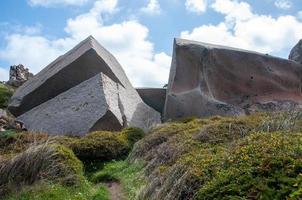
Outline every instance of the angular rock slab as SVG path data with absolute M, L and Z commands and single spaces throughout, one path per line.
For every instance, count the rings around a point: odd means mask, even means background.
M 140 99 L 136 98 L 136 94 L 128 91 L 122 86 L 114 81 L 104 74 L 100 73 L 76 86 L 60 94 L 54 98 L 34 108 L 17 118 L 18 121 L 23 123 L 26 129 L 33 132 L 41 132 L 56 135 L 64 134 L 65 135 L 84 135 L 89 132 L 99 130 L 108 130 L 112 131 L 119 130 L 126 126 L 132 126 L 147 129 L 149 125 L 159 123 L 160 115 L 152 109 L 144 105 Z
M 293 60 L 297 62 L 302 64 L 302 38 L 298 43 L 291 51 L 289 57 L 290 60 Z
M 217 115 L 239 115 L 248 114 L 250 109 L 271 108 L 270 103 L 277 104 L 281 108 L 284 101 L 286 105 L 290 102 L 291 105 L 301 104 L 302 100 L 301 91 L 301 77 L 302 65 L 296 62 L 248 51 L 180 39 L 176 39 L 174 43 L 174 49 L 166 100 L 164 115 L 165 120 L 192 116 L 203 117 Z
M 125 72 L 115 58 L 92 37 L 90 36 L 64 55 L 59 57 L 32 78 L 19 87 L 13 96 L 8 107 L 9 111 L 16 116 L 18 116 L 33 108 L 62 93 L 101 72 L 105 74 L 114 81 L 121 84 L 125 88 L 132 90 L 134 89 L 126 76 Z
M 164 88 L 137 88 L 136 90 L 144 102 L 151 107 L 157 111 L 161 113 L 163 113 L 166 96 L 166 89 Z

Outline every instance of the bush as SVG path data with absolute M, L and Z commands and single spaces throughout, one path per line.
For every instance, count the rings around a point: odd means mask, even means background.
M 46 142 L 49 138 L 48 135 L 44 134 L 37 134 L 26 132 L 22 132 L 8 131 L 10 132 L 5 132 L 0 134 L 0 155 L 5 156 L 3 157 L 9 158 L 14 156 L 18 153 L 20 153 L 24 151 L 30 147 L 34 145 L 37 146 L 38 144 L 42 144 Z
M 138 161 L 145 163 L 143 170 L 146 184 L 139 194 L 138 199 L 148 199 L 152 200 L 161 199 L 169 200 L 180 199 L 302 199 L 302 193 L 302 134 L 294 132 L 301 130 L 302 121 L 299 114 L 295 115 L 284 113 L 271 113 L 267 114 L 258 114 L 242 117 L 214 117 L 206 119 L 197 119 L 167 123 L 155 129 L 136 145 L 130 155 L 129 160 L 132 164 Z
M 259 114 L 257 115 L 238 117 L 213 118 L 213 122 L 212 122 L 207 125 L 205 125 L 195 137 L 195 139 L 199 140 L 200 142 L 211 143 L 215 144 L 220 143 L 232 142 L 238 139 L 242 138 L 246 136 L 258 127 L 261 122 L 264 118 L 264 116 Z
M 17 155 L 9 160 L 5 160 L 0 163 L 0 195 L 6 194 L 12 191 L 17 190 L 22 186 L 27 185 L 31 185 L 38 181 L 43 181 L 47 180 L 49 181 L 61 183 L 67 185 L 79 185 L 83 178 L 83 166 L 81 162 L 77 159 L 71 150 L 63 146 L 59 145 L 49 145 L 45 144 L 31 147 L 24 152 Z
M 302 198 L 301 187 L 302 189 L 302 134 L 266 133 L 260 132 L 252 135 L 237 143 L 234 149 L 230 150 L 225 158 L 224 163 L 219 169 L 213 178 L 204 184 L 200 189 L 197 195 L 198 199 L 233 199 L 237 198 L 246 199 L 298 199 Z
M 132 127 L 128 128 L 126 128 L 121 131 L 121 133 L 119 133 L 121 138 L 122 138 L 127 141 L 128 141 L 129 144 L 131 148 L 134 144 L 145 136 L 145 134 L 143 130 L 138 128 Z
M 72 148 L 77 157 L 83 161 L 106 161 L 114 159 L 118 159 L 125 158 L 130 150 L 127 141 L 122 139 L 115 133 L 102 131 L 100 132 L 93 132 L 71 144 L 71 148 Z
M 13 94 L 13 90 L 11 89 L 7 86 L 1 83 L 0 84 L 0 108 L 6 108 L 10 99 Z

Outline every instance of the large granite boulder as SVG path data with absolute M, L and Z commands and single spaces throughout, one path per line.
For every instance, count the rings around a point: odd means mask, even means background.
M 215 115 L 242 115 L 264 110 L 265 111 L 282 108 L 286 109 L 298 106 L 302 103 L 301 88 L 301 79 L 302 65 L 296 62 L 248 51 L 220 46 L 179 39 L 174 41 L 174 51 L 168 86 L 164 115 L 165 120 L 194 116 L 203 117 Z
M 136 90 L 144 102 L 151 107 L 157 111 L 161 113 L 163 113 L 166 96 L 166 89 L 164 88 L 137 88 Z
M 24 83 L 21 87 L 17 89 L 12 98 L 8 108 L 13 115 L 18 116 L 48 100 L 92 77 L 101 72 L 105 74 L 114 81 L 124 86 L 122 87 L 134 89 L 126 76 L 125 72 L 115 58 L 92 37 L 90 36 L 64 55 L 59 57 L 28 81 Z
M 151 126 L 160 122 L 160 114 L 145 104 L 142 100 L 137 92 L 132 86 L 122 68 L 115 58 L 96 41 L 93 37 L 89 37 L 78 45 L 73 49 L 53 62 L 36 75 L 31 79 L 18 88 L 12 98 L 8 108 L 14 115 L 18 116 L 17 121 L 21 122 L 27 130 L 38 132 L 45 132 L 51 134 L 65 134 L 82 135 L 90 131 L 99 130 L 118 130 L 127 126 L 132 126 L 141 128 L 146 130 Z
M 294 47 L 291 51 L 289 57 L 290 60 L 293 60 L 297 62 L 302 63 L 302 38 L 298 43 L 298 44 L 294 46 Z
M 159 114 L 153 111 L 153 109 L 146 107 L 142 101 L 118 83 L 117 83 L 104 74 L 100 73 L 72 88 L 62 93 L 46 102 L 39 105 L 27 112 L 17 118 L 18 121 L 23 123 L 28 130 L 35 132 L 46 132 L 50 134 L 59 134 L 82 135 L 92 131 L 101 130 L 107 130 L 116 131 L 121 129 L 126 126 L 134 126 L 147 129 L 148 124 L 153 123 L 159 123 Z
M 22 64 L 18 64 L 20 65 L 14 65 L 10 67 L 9 78 L 9 82 L 8 80 L 7 84 L 14 87 L 19 87 L 29 79 L 33 77 L 33 74 L 29 72 L 29 69 L 24 67 Z

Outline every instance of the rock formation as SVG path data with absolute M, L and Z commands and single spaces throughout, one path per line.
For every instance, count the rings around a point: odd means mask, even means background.
M 18 117 L 18 121 L 23 122 L 28 130 L 35 132 L 46 132 L 50 134 L 60 134 L 83 135 L 88 132 L 99 130 L 110 130 L 114 131 L 119 130 L 128 125 L 140 127 L 146 129 L 147 121 L 152 120 L 158 123 L 158 114 L 151 109 L 147 107 L 141 102 L 139 98 L 133 98 L 133 94 L 126 89 L 120 84 L 115 82 L 103 73 L 101 73 L 62 93 L 46 102 L 39 105 L 22 115 Z
M 293 60 L 302 64 L 302 38 L 298 43 L 291 51 L 289 57 L 290 60 Z
M 35 131 L 40 131 L 52 134 L 65 134 L 82 135 L 90 131 L 99 130 L 117 130 L 127 126 L 132 126 L 146 129 L 156 123 L 160 123 L 160 114 L 145 104 L 132 86 L 122 68 L 115 58 L 92 37 L 89 37 L 67 53 L 60 57 L 45 68 L 31 79 L 18 88 L 12 98 L 8 108 L 14 115 L 19 116 L 17 120 L 24 123 L 24 125 L 28 130 Z
M 138 88 L 136 89 L 143 101 L 148 105 L 157 111 L 161 113 L 163 113 L 166 96 L 166 89 L 164 88 Z
M 10 67 L 9 80 L 7 83 L 9 85 L 15 87 L 19 87 L 29 79 L 33 77 L 33 74 L 29 72 L 28 68 L 26 68 L 21 64 L 19 65 L 14 65 Z
M 296 62 L 248 51 L 220 46 L 202 43 L 179 39 L 175 39 L 173 57 L 167 92 L 164 115 L 165 120 L 192 116 L 203 117 L 215 115 L 239 115 L 261 110 L 268 111 L 274 109 L 293 107 L 300 105 L 302 103 L 301 88 L 301 79 L 302 65 Z

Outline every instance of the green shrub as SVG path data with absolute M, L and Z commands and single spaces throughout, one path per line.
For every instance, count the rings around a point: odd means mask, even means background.
M 11 97 L 13 93 L 13 90 L 11 89 L 7 86 L 1 83 L 0 84 L 0 108 L 6 108 Z
M 214 177 L 203 185 L 198 192 L 197 199 L 233 199 L 237 198 L 246 199 L 301 199 L 302 195 L 301 191 L 302 185 L 302 134 L 267 133 L 259 132 L 251 135 L 243 140 L 238 142 L 234 148 L 230 150 L 225 158 L 223 166 L 222 164 Z
M 221 143 L 232 142 L 236 140 L 244 137 L 248 135 L 249 133 L 257 128 L 264 118 L 263 115 L 258 114 L 258 115 L 247 116 L 239 117 L 211 118 L 214 119 L 212 122 L 207 125 L 206 124 L 194 138 L 202 142 L 209 143 L 214 143 L 212 144 Z
M 129 144 L 131 148 L 134 144 L 145 136 L 145 134 L 143 130 L 138 128 L 132 127 L 128 128 L 123 129 L 120 133 L 119 132 L 121 138 L 125 139 Z
M 22 186 L 27 185 L 31 185 L 39 181 L 46 180 L 59 183 L 66 185 L 80 185 L 83 180 L 83 166 L 81 162 L 77 159 L 71 150 L 63 146 L 59 145 L 39 145 L 37 146 L 33 146 L 28 149 L 24 152 L 17 155 L 9 160 L 5 160 L 0 163 L 0 195 L 2 195 L 10 192 L 16 190 Z
M 302 122 L 299 115 L 283 114 L 270 113 L 268 114 L 258 114 L 242 117 L 214 117 L 206 119 L 198 119 L 182 122 L 178 121 L 164 124 L 155 129 L 136 145 L 130 155 L 129 160 L 132 164 L 138 161 L 145 163 L 143 170 L 146 184 L 139 194 L 138 199 L 148 199 L 152 200 L 161 199 L 169 200 L 176 199 L 302 199 L 302 134 L 294 132 L 300 130 Z M 266 130 L 266 132 L 259 132 L 259 130 Z M 280 132 L 270 132 L 276 130 Z
M 114 159 L 118 159 L 125 158 L 130 150 L 127 141 L 120 138 L 116 133 L 108 132 L 100 131 L 102 132 L 93 132 L 71 144 L 71 148 L 72 148 L 77 157 L 84 161 L 106 161 Z

